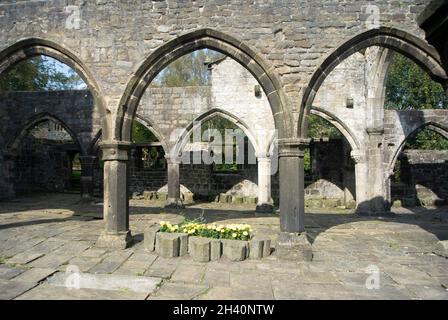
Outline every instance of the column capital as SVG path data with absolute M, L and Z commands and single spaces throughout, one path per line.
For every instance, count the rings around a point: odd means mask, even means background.
M 100 147 L 103 152 L 102 159 L 105 161 L 126 161 L 130 158 L 129 157 L 128 153 L 131 146 L 131 142 L 123 141 L 104 141 L 100 143 Z
M 255 155 L 258 161 L 269 161 L 267 160 L 271 161 L 271 154 L 268 152 L 257 152 Z
M 350 156 L 351 154 L 351 157 L 355 163 L 356 164 L 362 163 L 366 162 L 366 158 L 365 153 L 360 150 L 352 150 Z
M 174 155 L 167 154 L 166 153 L 165 158 L 168 164 L 174 164 L 172 165 L 181 164 L 182 160 L 181 157 Z
M 279 139 L 278 141 L 279 157 L 304 157 L 305 151 L 305 150 L 309 145 L 311 141 L 311 139 L 296 138 L 291 138 L 289 139 Z

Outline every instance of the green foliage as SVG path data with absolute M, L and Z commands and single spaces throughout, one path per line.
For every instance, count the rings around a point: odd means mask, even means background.
M 43 56 L 38 56 L 20 62 L 11 68 L 6 72 L 0 75 L 0 92 L 13 91 L 40 91 L 63 90 L 72 90 L 86 87 L 79 75 L 72 69 L 54 59 Z
M 305 151 L 304 158 L 304 167 L 305 175 L 307 176 L 311 175 L 312 171 L 312 167 L 311 158 L 310 150 L 308 147 Z
M 429 150 L 448 150 L 448 139 L 447 139 L 438 133 L 429 129 L 420 130 L 420 131 L 410 139 L 409 139 L 404 148 L 404 150 L 408 149 Z
M 220 116 L 217 116 L 201 124 L 201 128 L 202 142 L 208 142 L 212 140 L 212 136 L 208 136 L 205 134 L 206 130 L 217 130 L 220 132 L 222 139 L 222 156 L 224 160 L 226 152 L 225 145 L 225 134 L 226 130 L 237 130 L 240 128 L 232 122 Z M 230 163 L 214 164 L 214 171 L 230 172 L 234 172 L 238 170 L 238 166 L 236 162 L 236 156 L 238 151 L 235 139 L 234 138 L 233 152 L 234 158 L 234 162 Z
M 308 129 L 309 137 L 315 139 L 326 138 L 335 139 L 343 137 L 338 129 L 331 124 L 326 120 L 318 116 L 314 115 L 308 115 Z
M 217 52 L 206 49 L 202 50 L 198 50 L 183 56 L 174 61 L 170 64 L 157 76 L 152 85 L 155 86 L 174 87 L 197 86 L 203 86 L 210 85 L 210 74 L 205 63 L 215 61 L 225 56 Z
M 388 71 L 388 75 L 386 83 L 386 96 L 385 109 L 401 110 L 446 109 L 448 106 L 448 97 L 445 93 L 441 85 L 433 81 L 427 73 L 411 60 L 402 55 L 394 54 Z M 446 150 L 448 147 L 448 141 L 439 134 L 431 130 L 428 129 L 420 131 L 409 140 L 404 149 L 439 150 Z
M 425 109 L 446 109 L 448 105 L 448 98 L 444 91 L 442 86 L 431 79 L 427 73 L 411 60 L 399 54 L 394 54 L 388 71 L 388 76 L 386 82 L 386 94 L 385 109 L 401 110 L 412 109 L 418 110 Z
M 157 142 L 158 140 L 152 132 L 147 128 L 143 125 L 137 121 L 133 121 L 132 128 L 132 141 L 135 143 L 148 143 Z

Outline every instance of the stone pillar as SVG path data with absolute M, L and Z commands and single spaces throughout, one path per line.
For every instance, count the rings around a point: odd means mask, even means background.
M 129 212 L 128 189 L 128 178 L 127 165 L 130 143 L 119 141 L 104 141 L 101 145 L 104 163 L 104 211 L 105 229 L 98 239 L 96 245 L 100 247 L 104 247 L 116 249 L 124 249 L 132 243 L 132 237 L 129 228 Z
M 369 186 L 367 165 L 365 153 L 360 150 L 353 150 L 350 155 L 355 163 L 355 182 L 356 196 L 357 212 L 362 213 L 366 213 L 370 212 L 370 205 L 368 197 L 368 190 Z
M 304 220 L 305 212 L 304 189 L 304 152 L 311 140 L 299 139 L 284 139 L 279 141 L 279 163 L 280 195 L 280 234 L 278 239 L 277 256 L 281 258 L 296 260 L 312 260 L 312 249 L 305 232 L 305 224 Z
M 390 208 L 387 204 L 387 196 L 385 191 L 384 180 L 383 148 L 383 128 L 367 128 L 369 146 L 367 158 L 368 170 L 368 197 L 370 200 L 370 211 L 374 214 L 380 214 L 389 211 Z
M 81 197 L 84 199 L 89 199 L 93 198 L 94 194 L 94 168 L 96 157 L 94 156 L 80 156 L 81 168 Z
M 168 198 L 165 207 L 174 209 L 183 208 L 184 206 L 181 199 L 180 184 L 180 165 L 181 159 L 178 157 L 166 155 L 167 164 L 168 192 Z
M 273 213 L 273 201 L 271 195 L 271 158 L 266 154 L 257 155 L 258 167 L 258 201 L 256 209 L 257 213 Z

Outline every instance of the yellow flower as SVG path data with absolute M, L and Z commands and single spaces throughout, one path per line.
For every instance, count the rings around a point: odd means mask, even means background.
M 235 234 L 234 232 L 232 235 L 233 238 L 236 238 L 237 236 L 236 232 Z
M 247 231 L 244 231 L 243 234 L 244 236 L 248 236 L 249 235 Z

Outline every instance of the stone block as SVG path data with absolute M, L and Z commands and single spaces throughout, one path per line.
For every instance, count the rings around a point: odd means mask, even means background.
M 249 242 L 249 258 L 252 259 L 261 259 L 263 258 L 263 254 L 264 242 L 265 241 L 261 240 L 254 239 Z
M 209 262 L 211 258 L 211 239 L 200 237 L 190 237 L 189 242 L 189 253 L 192 258 L 194 261 L 203 262 Z
M 221 240 L 223 248 L 223 257 L 231 261 L 242 261 L 246 259 L 248 255 L 249 251 L 249 245 L 247 241 L 233 240 Z
M 184 204 L 193 204 L 194 202 L 194 194 L 192 193 L 185 193 L 183 194 L 184 198 Z
M 323 204 L 322 203 L 322 199 L 307 199 L 305 202 L 306 207 L 313 208 L 322 208 Z
M 222 244 L 221 240 L 217 239 L 210 239 L 210 260 L 212 261 L 216 261 L 220 259 L 222 255 Z
M 239 196 L 233 196 L 232 199 L 232 203 L 237 204 L 243 204 L 244 200 L 243 201 L 243 197 Z
M 132 195 L 132 199 L 137 200 L 142 200 L 144 199 L 144 195 L 140 192 L 133 192 Z
M 162 201 L 167 201 L 168 199 L 168 195 L 165 193 L 157 193 L 157 200 Z
M 184 256 L 188 254 L 188 246 L 189 238 L 188 234 L 182 233 L 178 233 L 180 243 L 179 250 L 179 256 Z
M 178 234 L 172 233 L 164 233 L 160 232 L 156 234 L 156 253 L 164 258 L 171 258 L 179 256 L 180 244 L 180 239 Z
M 446 241 L 440 241 L 438 242 L 434 251 L 435 254 L 442 256 L 446 258 L 448 258 L 448 240 L 444 240 Z
M 244 197 L 244 203 L 247 204 L 253 205 L 257 204 L 257 199 L 258 201 L 257 197 Z
M 157 224 L 156 226 L 149 227 L 149 228 L 145 230 L 144 235 L 144 245 L 145 249 L 149 251 L 153 251 L 155 250 L 156 238 L 156 234 L 159 232 L 160 228 Z
M 263 258 L 267 257 L 271 255 L 271 240 L 269 239 L 264 239 L 263 242 L 264 242 L 263 247 Z
M 222 203 L 227 203 L 231 202 L 232 196 L 230 195 L 224 194 L 220 194 L 219 198 L 219 202 Z
M 341 204 L 341 200 L 339 199 L 323 199 L 322 202 L 322 207 L 325 208 L 338 208 Z
M 143 194 L 143 198 L 146 200 L 152 200 L 153 198 L 153 192 L 151 191 L 144 191 Z

